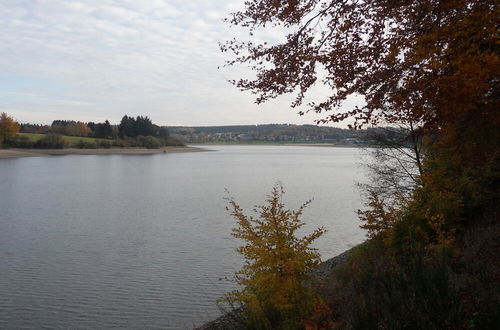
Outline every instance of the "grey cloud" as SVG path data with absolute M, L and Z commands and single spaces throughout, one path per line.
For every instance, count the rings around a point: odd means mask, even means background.
M 226 0 L 189 1 L 174 0 L 170 1 L 104 0 L 74 1 L 54 0 L 21 2 L 5 1 L 0 2 L 0 14 L 3 18 L 0 34 L 0 71 L 15 75 L 46 78 L 68 87 L 59 95 L 49 94 L 43 103 L 28 97 L 21 103 L 0 104 L 1 109 L 17 113 L 25 120 L 30 120 L 30 111 L 35 118 L 50 122 L 55 114 L 68 118 L 77 117 L 83 120 L 96 120 L 109 119 L 115 122 L 124 114 L 147 114 L 162 124 L 206 125 L 219 124 L 283 122 L 312 123 L 313 117 L 300 117 L 288 107 L 289 98 L 284 98 L 259 107 L 254 104 L 252 95 L 240 92 L 226 82 L 228 78 L 235 78 L 247 73 L 244 69 L 233 68 L 221 70 L 216 68 L 224 63 L 225 55 L 219 52 L 218 42 L 242 34 L 238 29 L 230 29 L 221 22 L 221 18 L 242 5 L 242 1 Z M 267 38 L 280 39 L 280 32 L 268 34 Z

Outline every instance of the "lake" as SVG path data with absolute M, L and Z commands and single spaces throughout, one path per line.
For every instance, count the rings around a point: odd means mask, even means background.
M 276 182 L 281 182 L 286 190 L 285 201 L 288 208 L 296 208 L 304 201 L 315 198 L 302 217 L 308 231 L 323 225 L 329 230 L 316 244 L 324 259 L 331 258 L 365 239 L 354 211 L 362 205 L 356 183 L 364 178 L 359 166 L 361 149 L 299 146 L 209 146 L 210 152 L 147 155 L 51 156 L 0 160 L 0 328 L 101 328 L 190 329 L 220 314 L 214 302 L 234 285 L 218 279 L 230 275 L 242 265 L 241 257 L 234 251 L 239 242 L 229 235 L 234 222 L 225 209 L 225 188 L 248 213 L 254 204 L 261 204 Z

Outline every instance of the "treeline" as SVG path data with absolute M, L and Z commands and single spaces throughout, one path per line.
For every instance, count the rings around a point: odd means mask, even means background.
M 243 125 L 221 126 L 189 127 L 167 127 L 173 133 L 181 136 L 187 141 L 191 143 L 242 142 L 240 143 L 262 141 L 274 143 L 318 143 L 351 144 L 367 145 L 375 143 L 375 139 L 381 136 L 394 135 L 397 129 L 388 127 L 384 128 L 380 127 L 356 130 L 333 127 L 313 125 L 273 124 L 267 124 L 263 125 Z
M 19 124 L 20 128 L 19 132 L 23 133 L 38 134 L 45 134 L 50 133 L 51 126 L 49 125 L 32 124 L 28 123 L 21 123 Z
M 30 133 L 41 134 L 56 133 L 69 136 L 88 137 L 111 139 L 118 137 L 118 131 L 116 126 L 112 126 L 108 120 L 102 123 L 98 123 L 90 122 L 86 123 L 72 120 L 54 120 L 51 125 L 44 125 L 25 123 L 20 124 L 20 133 Z
M 168 127 L 171 132 L 183 135 L 196 134 L 225 134 L 229 133 L 244 134 L 257 138 L 263 136 L 274 136 L 287 135 L 299 137 L 302 136 L 314 136 L 319 138 L 334 139 L 362 137 L 363 132 L 333 127 L 310 125 L 280 124 L 264 124 L 262 125 L 241 125 L 219 126 L 189 127 Z
M 98 123 L 90 122 L 86 123 L 78 121 L 68 120 L 54 120 L 51 125 L 44 125 L 25 123 L 20 123 L 20 133 L 27 133 L 42 134 L 55 133 L 69 136 L 86 137 L 90 137 L 112 139 L 118 136 L 116 128 L 111 125 L 107 119 L 104 123 Z
M 166 128 L 153 124 L 151 120 L 148 117 L 138 116 L 135 118 L 125 115 L 122 119 L 118 128 L 119 135 L 123 137 L 151 136 L 165 139 L 169 137 L 169 132 Z
M 155 125 L 149 117 L 145 116 L 130 117 L 125 115 L 122 119 L 119 125 L 113 125 L 107 120 L 101 123 L 89 122 L 87 123 L 79 121 L 69 120 L 54 120 L 51 125 L 44 125 L 25 123 L 20 124 L 20 132 L 25 133 L 36 133 L 40 134 L 57 133 L 70 136 L 89 137 L 112 139 L 119 137 L 123 137 L 152 136 L 160 138 L 166 138 L 170 135 L 167 128 Z
M 137 116 L 136 118 L 125 115 L 116 129 L 118 136 L 118 140 L 124 147 L 136 147 L 157 148 L 163 146 L 180 146 L 184 145 L 183 141 L 179 137 L 171 136 L 167 128 L 159 126 L 153 123 L 151 119 L 146 116 Z
M 88 127 L 92 130 L 93 134 L 94 137 L 112 139 L 117 137 L 116 132 L 117 131 L 113 128 L 108 120 L 107 120 L 103 123 L 96 123 L 90 122 L 88 123 Z
M 7 138 L 3 139 L 6 146 L 21 148 L 62 148 L 66 147 L 89 148 L 132 147 L 157 148 L 164 146 L 180 146 L 184 145 L 183 141 L 179 138 L 175 136 L 171 136 L 168 130 L 153 123 L 149 117 L 143 116 L 132 117 L 125 115 L 122 119 L 119 125 L 113 125 L 107 120 L 101 123 L 76 121 L 72 120 L 54 120 L 51 125 L 44 125 L 25 123 L 17 124 L 19 133 L 39 134 L 43 134 L 44 136 L 37 138 L 33 135 L 20 135 L 12 134 Z M 12 122 L 14 120 L 9 117 Z

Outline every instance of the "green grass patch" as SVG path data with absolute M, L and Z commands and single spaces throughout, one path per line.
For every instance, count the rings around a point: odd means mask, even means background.
M 29 141 L 35 142 L 42 138 L 45 134 L 29 133 L 19 133 L 16 135 L 21 136 L 25 136 L 29 138 L 31 140 Z
M 96 138 L 86 137 L 68 136 L 64 136 L 65 140 L 66 138 L 70 144 L 71 145 L 78 143 L 79 141 L 88 142 L 92 142 L 96 143 L 102 141 L 107 141 L 111 142 L 113 140 L 109 139 Z M 44 137 L 45 135 L 46 134 L 30 133 L 18 133 L 19 136 L 24 136 L 28 137 L 31 141 L 35 142 Z

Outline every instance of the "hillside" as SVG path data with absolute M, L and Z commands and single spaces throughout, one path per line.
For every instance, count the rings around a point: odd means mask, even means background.
M 362 145 L 370 143 L 370 136 L 376 132 L 383 132 L 383 129 L 352 130 L 333 127 L 312 125 L 272 124 L 264 125 L 245 125 L 223 126 L 209 126 L 197 127 L 177 126 L 167 127 L 170 132 L 180 136 L 188 143 L 274 143 L 278 144 L 297 143 L 325 143 L 347 145 Z

